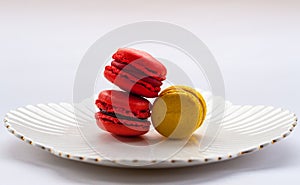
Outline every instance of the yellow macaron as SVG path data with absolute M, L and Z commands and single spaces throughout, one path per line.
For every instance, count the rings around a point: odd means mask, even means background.
M 161 92 L 158 97 L 153 104 L 151 117 L 152 123 L 156 130 L 162 135 L 169 138 L 175 139 L 179 139 L 186 138 L 192 135 L 194 131 L 200 127 L 203 122 L 205 118 L 206 112 L 206 104 L 204 99 L 200 93 L 191 87 L 183 86 L 178 86 L 169 87 Z

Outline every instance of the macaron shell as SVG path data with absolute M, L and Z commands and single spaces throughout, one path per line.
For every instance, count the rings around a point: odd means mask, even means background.
M 199 101 L 200 100 L 191 93 L 182 89 L 178 88 L 177 89 L 173 88 L 172 89 L 168 89 L 168 91 L 166 91 L 162 94 L 158 95 L 161 97 L 172 94 L 180 94 L 185 93 L 191 95 L 189 96 L 193 96 L 197 99 L 198 103 Z M 201 105 L 203 104 L 199 103 L 200 105 L 199 106 L 198 122 L 198 124 L 196 128 L 195 129 L 195 130 L 201 126 L 204 115 L 203 114 L 204 110 L 203 112 L 203 107 Z
M 128 64 L 133 62 L 132 66 L 133 65 L 139 70 L 140 70 L 149 76 L 154 76 L 162 79 L 163 81 L 166 77 L 167 71 L 164 65 L 163 65 L 157 60 L 149 54 L 143 51 L 138 50 L 131 48 L 120 48 L 113 56 L 112 58 L 114 59 Z
M 162 91 L 159 96 L 162 96 L 167 93 L 174 92 L 182 91 L 186 91 L 192 94 L 196 97 L 197 97 L 202 106 L 201 107 L 200 113 L 199 116 L 199 123 L 197 128 L 199 128 L 201 126 L 205 119 L 207 111 L 207 106 L 205 101 L 202 95 L 196 90 L 190 87 L 181 85 L 177 85 L 175 86 L 171 86 Z
M 155 101 L 153 105 L 151 119 L 154 126 L 157 131 L 162 135 L 169 138 L 176 139 L 180 139 L 185 138 L 191 136 L 194 131 L 198 128 L 199 122 L 199 115 L 201 112 L 201 105 L 196 97 L 185 91 L 177 91 L 169 92 L 163 95 L 158 97 Z

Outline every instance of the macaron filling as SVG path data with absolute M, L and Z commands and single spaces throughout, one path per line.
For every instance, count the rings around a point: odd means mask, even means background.
M 113 112 L 108 112 L 104 110 L 100 109 L 100 111 L 99 112 L 108 116 L 120 119 L 125 120 L 137 121 L 146 122 L 148 121 L 148 117 L 146 118 L 142 118 L 130 117 L 119 114 L 117 114 Z
M 148 131 L 150 126 L 150 122 L 148 121 L 140 121 L 124 119 L 116 118 L 112 116 L 104 114 L 100 112 L 99 112 L 95 114 L 95 118 L 100 122 L 99 126 L 106 130 L 107 127 L 112 127 L 116 124 L 118 125 L 122 125 L 129 128 L 133 130 L 140 131 Z M 115 133 L 113 134 L 117 134 L 117 135 L 119 134 Z
M 151 115 L 149 107 L 148 109 L 132 109 L 130 110 L 120 106 L 112 106 L 111 104 L 105 103 L 105 102 L 98 99 L 97 101 L 96 99 L 96 105 L 100 110 L 101 112 L 114 113 L 119 114 L 117 115 L 122 115 L 132 117 L 136 117 L 139 119 L 145 119 L 149 117 Z
M 162 85 L 162 83 L 161 81 L 165 80 L 165 78 L 161 78 L 157 76 L 153 75 L 146 74 L 144 73 L 140 70 L 135 67 L 132 63 L 127 64 L 116 60 L 113 60 L 110 65 L 120 70 L 126 71 L 126 72 L 131 74 L 137 78 L 139 79 L 143 79 L 143 80 L 157 85 L 158 86 Z
M 145 79 L 140 79 L 136 77 L 130 73 L 128 73 L 125 71 L 119 69 L 113 66 L 107 66 L 106 65 L 104 74 L 108 79 L 111 76 L 114 83 L 119 83 L 114 81 L 116 80 L 119 81 L 123 80 L 122 78 L 126 79 L 131 85 L 133 85 L 137 84 L 142 86 L 146 88 L 150 91 L 159 92 L 160 90 L 160 85 L 158 86 L 153 86 L 157 84 L 157 82 L 156 82 L 153 84 L 146 81 L 143 80 Z

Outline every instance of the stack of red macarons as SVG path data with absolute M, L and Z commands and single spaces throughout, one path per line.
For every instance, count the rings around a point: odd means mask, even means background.
M 137 136 L 142 135 L 148 132 L 150 127 L 150 123 L 148 120 L 151 114 L 150 113 L 151 103 L 143 97 L 152 98 L 157 97 L 162 85 L 162 81 L 166 79 L 166 75 L 167 71 L 164 65 L 149 54 L 143 51 L 130 48 L 121 48 L 112 56 L 113 60 L 110 66 L 105 66 L 104 77 L 125 91 L 109 90 L 105 90 L 100 93 L 95 103 L 100 110 L 100 111 L 95 114 L 98 126 L 102 129 L 116 135 L 127 136 Z

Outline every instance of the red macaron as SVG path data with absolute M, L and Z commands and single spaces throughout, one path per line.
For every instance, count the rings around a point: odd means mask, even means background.
M 151 103 L 147 100 L 141 97 L 133 95 L 123 91 L 111 90 L 105 90 L 99 93 L 98 98 L 94 104 L 101 110 L 95 114 L 96 121 L 98 126 L 102 129 L 116 135 L 125 136 L 137 136 L 142 135 L 148 132 L 150 127 L 150 123 L 147 119 L 150 115 L 150 109 Z
M 111 82 L 118 86 L 122 89 L 131 93 L 142 96 L 152 98 L 157 97 L 160 90 L 160 86 L 162 85 L 162 81 L 166 79 L 167 70 L 166 70 L 165 66 L 149 54 L 143 51 L 138 50 L 130 48 L 121 48 L 111 57 L 115 60 L 112 61 L 110 66 L 105 66 L 104 76 Z

